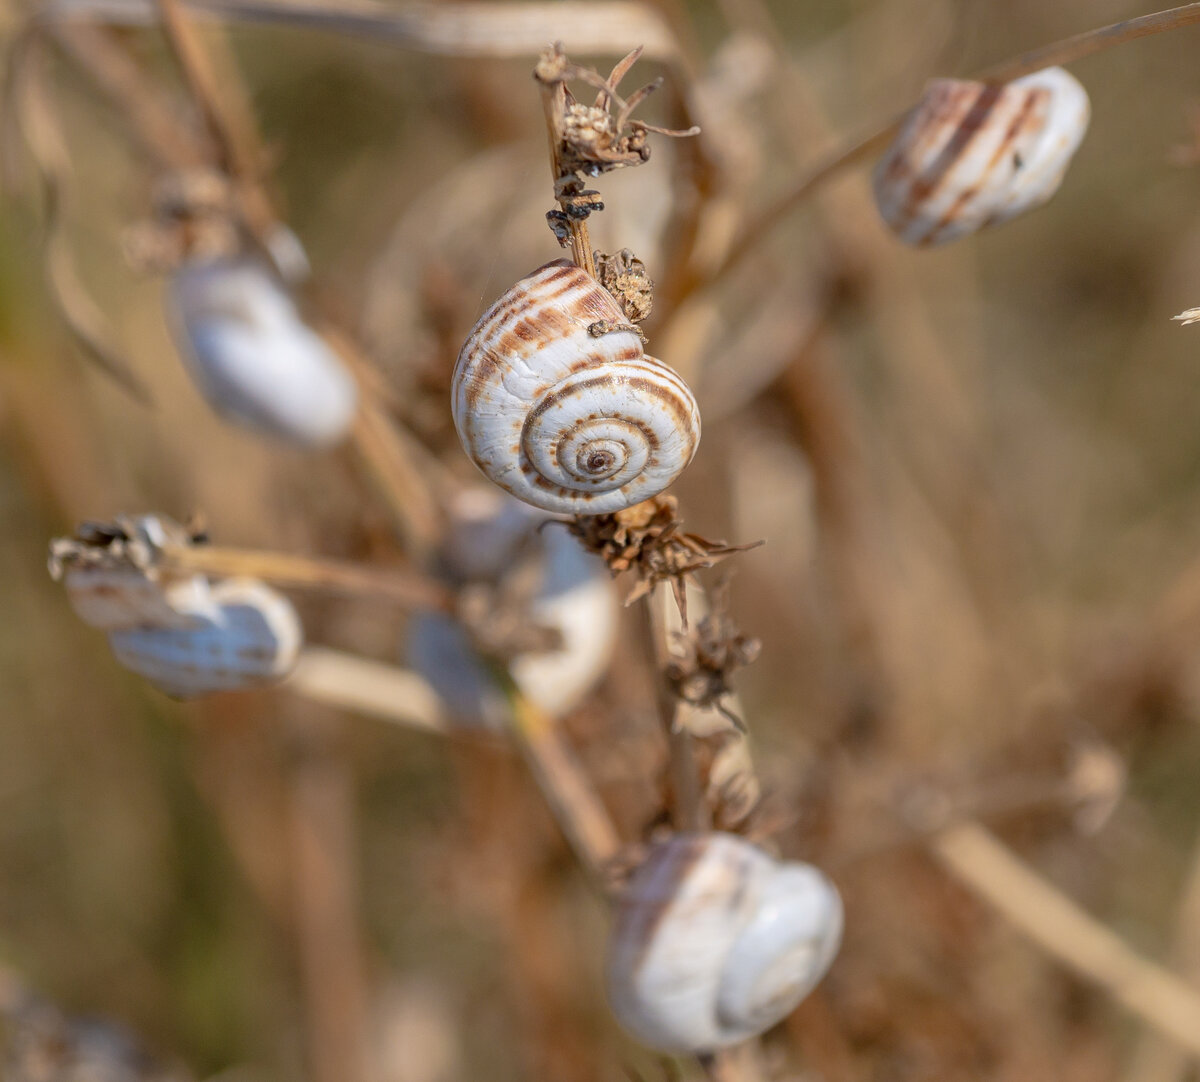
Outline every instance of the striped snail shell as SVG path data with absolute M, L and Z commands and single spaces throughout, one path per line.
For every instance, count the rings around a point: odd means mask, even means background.
M 614 299 L 598 283 L 569 261 L 558 259 L 515 283 L 478 321 L 461 350 L 453 375 L 452 406 L 457 431 L 469 455 L 485 476 L 520 499 L 546 511 L 569 514 L 601 514 L 627 508 L 667 488 L 691 461 L 700 437 L 699 409 L 688 387 L 670 367 L 644 354 L 639 337 L 628 329 L 594 335 L 589 330 L 598 324 L 625 325 L 625 318 Z
M 886 223 L 904 242 L 921 246 L 938 245 L 1012 218 L 1047 202 L 1057 190 L 1067 167 L 1087 129 L 1091 110 L 1084 86 L 1062 68 L 1051 67 L 1005 84 L 947 79 L 932 80 L 872 176 L 876 203 Z
M 527 607 L 530 621 L 559 632 L 561 649 L 518 654 L 508 665 L 517 688 L 549 717 L 560 718 L 578 706 L 607 669 L 615 642 L 618 607 L 610 573 L 598 558 L 586 552 L 564 529 L 538 529 L 549 519 L 495 489 L 478 487 L 461 492 L 450 502 L 450 525 L 441 555 L 447 577 L 457 583 L 500 582 L 508 575 L 522 572 L 533 557 L 538 576 L 536 589 Z M 461 725 L 503 729 L 509 708 L 491 673 L 473 649 L 465 629 L 447 614 L 418 612 L 409 621 L 406 650 L 408 662 L 437 691 L 450 715 Z
M 118 662 L 175 698 L 188 698 L 215 692 L 244 690 L 273 683 L 287 674 L 296 662 L 303 637 L 300 622 L 289 601 L 263 584 L 246 578 L 223 581 L 205 592 L 205 596 L 184 611 L 191 620 L 190 626 L 147 626 L 110 632 L 109 641 Z
M 828 969 L 840 943 L 843 917 L 839 894 L 818 869 L 802 863 L 778 862 L 747 841 L 727 833 L 679 834 L 652 850 L 619 899 L 606 962 L 609 999 L 617 1018 L 628 1031 L 647 1046 L 669 1052 L 706 1052 L 736 1043 L 763 1032 L 786 1016 L 812 989 Z
M 332 445 L 347 435 L 357 410 L 357 385 L 350 374 L 321 338 L 304 324 L 290 295 L 267 268 L 250 258 L 222 258 L 189 262 L 177 270 L 169 282 L 167 300 L 169 323 L 193 380 L 213 410 L 226 419 L 263 435 L 314 449 Z

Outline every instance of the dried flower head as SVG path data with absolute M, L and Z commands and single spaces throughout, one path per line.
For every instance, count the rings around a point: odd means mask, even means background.
M 743 723 L 727 706 L 724 700 L 732 693 L 730 678 L 735 671 L 753 662 L 761 652 L 761 640 L 744 635 L 738 630 L 728 612 L 728 590 L 724 587 L 714 593 L 714 606 L 712 612 L 700 620 L 697 625 L 676 635 L 671 658 L 665 667 L 664 675 L 673 694 L 683 702 L 702 709 L 715 709 L 739 729 L 744 729 Z
M 596 251 L 594 255 L 598 279 L 603 286 L 618 302 L 630 323 L 637 324 L 646 319 L 652 311 L 654 282 L 649 276 L 644 263 L 628 248 L 611 255 Z
M 578 517 L 567 525 L 588 549 L 605 560 L 613 574 L 632 570 L 639 580 L 626 600 L 627 605 L 646 595 L 660 582 L 670 582 L 686 624 L 685 578 L 693 572 L 713 566 L 728 556 L 760 546 L 762 541 L 741 545 L 730 545 L 681 531 L 682 521 L 679 517 L 676 499 L 667 495 L 659 495 L 624 510 L 609 514 Z

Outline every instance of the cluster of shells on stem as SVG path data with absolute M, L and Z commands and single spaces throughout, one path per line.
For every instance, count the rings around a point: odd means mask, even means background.
M 173 697 L 188 698 L 216 692 L 242 690 L 274 684 L 293 668 L 303 641 L 301 624 L 291 602 L 259 581 L 239 577 L 214 583 L 202 574 L 172 571 L 159 565 L 158 555 L 165 546 L 192 544 L 189 533 L 163 515 L 124 516 L 112 525 L 85 524 L 75 538 L 57 539 L 51 543 L 49 566 L 53 577 L 62 581 L 70 604 L 84 622 L 105 632 L 118 662 Z

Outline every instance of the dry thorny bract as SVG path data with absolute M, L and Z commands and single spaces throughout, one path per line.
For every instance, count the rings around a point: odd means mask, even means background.
M 660 582 L 670 582 L 687 628 L 686 579 L 693 572 L 711 567 L 733 554 L 758 547 L 763 541 L 740 545 L 730 545 L 681 531 L 682 521 L 678 516 L 677 501 L 669 495 L 659 495 L 624 510 L 607 514 L 577 517 L 567 525 L 587 548 L 604 559 L 613 574 L 631 570 L 639 580 L 626 599 L 626 606 L 646 595 Z
M 560 144 L 554 149 L 558 170 L 554 192 L 564 209 L 547 215 L 561 242 L 565 242 L 562 218 L 586 218 L 592 211 L 604 209 L 598 192 L 586 189 L 583 178 L 597 176 L 614 169 L 642 164 L 649 158 L 648 133 L 677 137 L 697 134 L 695 128 L 684 131 L 666 129 L 630 118 L 636 107 L 662 83 L 658 80 L 641 88 L 627 99 L 620 97 L 617 87 L 643 51 L 639 46 L 617 64 L 606 79 L 590 69 L 575 66 L 569 61 L 560 44 L 556 44 L 542 55 L 535 69 L 535 78 L 545 86 L 563 86 L 562 111 L 555 124 Z M 593 104 L 587 105 L 577 101 L 565 84 L 571 80 L 578 80 L 596 88 L 598 92 Z
M 761 641 L 738 632 L 728 611 L 728 584 L 724 583 L 712 596 L 712 610 L 693 628 L 686 628 L 675 635 L 671 657 L 665 667 L 664 675 L 673 694 L 682 701 L 700 709 L 714 709 L 739 729 L 745 730 L 743 723 L 723 702 L 733 692 L 728 680 L 736 670 L 753 662 L 761 652 Z

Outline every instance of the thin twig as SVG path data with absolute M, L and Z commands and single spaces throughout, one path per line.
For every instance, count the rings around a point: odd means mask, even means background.
M 604 871 L 620 849 L 621 841 L 610 816 L 568 745 L 564 741 L 553 720 L 521 693 L 505 667 L 493 665 L 492 670 L 510 705 L 512 733 L 555 817 L 576 854 L 597 885 L 605 889 Z
M 1023 862 L 982 825 L 968 821 L 945 830 L 931 842 L 932 851 L 951 872 L 1051 956 L 1101 988 L 1117 1002 L 1193 1055 L 1200 1058 L 1200 992 L 1162 967 L 1142 957 L 1113 932 L 1093 918 Z
M 243 221 L 267 251 L 278 222 L 269 197 L 264 188 L 260 163 L 262 159 L 256 127 L 248 104 L 231 77 L 222 78 L 197 33 L 191 15 L 186 12 L 181 0 L 155 0 L 162 19 L 163 29 L 212 142 L 217 166 L 234 182 Z
M 561 150 L 563 143 L 562 122 L 566 107 L 566 88 L 560 64 L 562 57 L 561 50 L 551 49 L 544 54 L 535 69 L 534 75 L 540 87 L 548 138 L 552 181 L 560 207 L 567 217 L 566 225 L 569 232 L 573 261 L 591 277 L 597 276 L 586 218 L 577 217 L 570 214 L 567 200 L 559 194 L 559 182 L 571 174 L 564 172 L 561 162 Z
M 669 750 L 669 767 L 675 807 L 675 827 L 684 832 L 712 829 L 711 812 L 705 802 L 699 778 L 692 735 L 677 723 L 679 702 L 666 684 L 665 669 L 670 659 L 672 638 L 683 629 L 682 617 L 668 583 L 660 583 L 646 596 L 643 608 L 655 666 L 656 699 Z M 703 595 L 689 597 L 689 610 L 693 618 L 703 614 Z M 688 593 L 698 595 L 699 588 L 694 586 Z
M 438 55 L 465 56 L 527 56 L 539 54 L 548 40 L 562 40 L 568 48 L 590 53 L 622 54 L 640 43 L 648 58 L 671 62 L 679 60 L 679 48 L 662 18 L 644 4 L 613 0 L 555 0 L 551 2 L 498 5 L 491 3 L 414 3 L 397 10 L 368 0 L 342 0 L 336 7 L 309 0 L 184 0 L 190 11 L 230 21 L 283 25 L 349 35 Z M 154 21 L 152 0 L 52 0 L 38 10 L 42 20 L 89 19 L 119 25 L 146 25 Z
M 220 577 L 251 576 L 281 586 L 376 600 L 416 610 L 453 611 L 454 601 L 452 593 L 441 585 L 414 572 L 400 569 L 383 569 L 347 562 L 281 553 L 218 547 L 207 545 L 183 546 L 172 545 L 161 548 L 162 565 L 175 570 L 197 572 Z
M 329 706 L 366 715 L 417 730 L 446 735 L 451 731 L 439 696 L 424 679 L 412 671 L 338 651 L 319 647 L 308 647 L 302 652 L 295 668 L 282 687 L 286 690 Z

